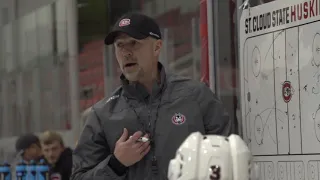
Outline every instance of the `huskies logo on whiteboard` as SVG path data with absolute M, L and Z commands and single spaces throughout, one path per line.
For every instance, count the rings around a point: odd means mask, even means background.
M 130 19 L 122 19 L 119 23 L 119 27 L 127 26 L 130 25 Z
M 183 114 L 179 113 L 175 113 L 175 114 L 172 118 L 172 123 L 176 125 L 180 125 L 185 123 L 186 119 L 186 118 Z
M 292 87 L 290 82 L 289 81 L 285 81 L 283 84 L 282 89 L 282 93 L 284 101 L 285 102 L 287 103 L 291 100 L 292 96 Z

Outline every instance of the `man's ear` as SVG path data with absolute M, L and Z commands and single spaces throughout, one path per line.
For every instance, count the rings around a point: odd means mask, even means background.
M 161 51 L 162 45 L 162 40 L 156 40 L 154 43 L 154 54 L 155 56 L 159 56 Z

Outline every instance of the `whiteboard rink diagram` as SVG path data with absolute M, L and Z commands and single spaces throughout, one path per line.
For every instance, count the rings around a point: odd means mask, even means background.
M 316 21 L 311 23 L 295 27 L 285 29 L 249 38 L 245 42 L 243 49 L 243 77 L 244 79 L 242 99 L 245 101 L 244 106 L 244 138 L 254 155 L 264 155 L 315 154 L 320 152 L 320 48 L 320 22 Z

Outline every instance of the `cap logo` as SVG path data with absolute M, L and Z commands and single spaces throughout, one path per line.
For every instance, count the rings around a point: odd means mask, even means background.
M 130 25 L 130 19 L 122 19 L 119 23 L 119 27 L 127 26 Z
M 156 36 L 154 37 L 160 38 L 159 35 L 156 34 L 152 32 L 150 32 L 148 33 L 152 36 Z

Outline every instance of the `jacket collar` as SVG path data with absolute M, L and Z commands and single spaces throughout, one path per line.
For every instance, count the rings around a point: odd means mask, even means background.
M 129 98 L 138 98 L 139 100 L 146 101 L 150 95 L 147 90 L 143 85 L 138 82 L 134 82 L 130 83 L 125 77 L 123 74 L 120 77 L 124 92 L 123 91 L 124 94 L 123 95 Z M 166 87 L 166 74 L 165 69 L 161 63 L 159 61 L 158 63 L 158 71 L 160 74 L 160 82 L 154 82 L 153 86 L 152 91 L 151 97 L 153 98 L 157 97 L 162 90 Z

